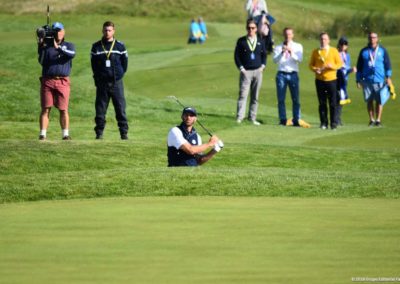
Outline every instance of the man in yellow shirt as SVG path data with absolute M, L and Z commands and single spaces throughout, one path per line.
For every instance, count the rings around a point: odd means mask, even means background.
M 315 73 L 316 78 L 315 82 L 319 103 L 320 128 L 324 130 L 328 128 L 328 116 L 327 101 L 329 102 L 330 122 L 330 126 L 332 130 L 335 130 L 337 126 L 337 81 L 336 70 L 340 68 L 343 64 L 337 49 L 329 45 L 330 41 L 329 35 L 325 32 L 320 34 L 320 48 L 313 50 L 309 64 L 310 69 Z

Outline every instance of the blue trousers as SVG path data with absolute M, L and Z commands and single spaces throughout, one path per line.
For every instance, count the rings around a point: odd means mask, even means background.
M 106 82 L 99 82 L 96 85 L 97 88 L 96 93 L 96 99 L 95 103 L 96 115 L 95 119 L 96 125 L 95 130 L 96 134 L 102 134 L 104 130 L 106 123 L 106 114 L 109 103 L 111 98 L 114 107 L 115 113 L 118 124 L 119 130 L 121 134 L 128 134 L 128 122 L 127 117 L 125 111 L 126 105 L 126 101 L 125 101 L 123 84 L 122 80 L 114 82 L 110 83 Z
M 276 76 L 276 83 L 278 106 L 278 110 L 280 122 L 282 124 L 286 124 L 287 119 L 286 112 L 286 108 L 285 103 L 287 86 L 289 86 L 292 102 L 293 123 L 294 125 L 298 124 L 298 120 L 300 119 L 301 114 L 300 110 L 299 91 L 299 78 L 297 72 L 288 73 L 279 71 Z

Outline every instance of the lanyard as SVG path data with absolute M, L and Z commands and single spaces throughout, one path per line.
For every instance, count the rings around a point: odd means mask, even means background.
M 341 52 L 340 53 L 341 57 L 345 67 L 346 65 L 347 67 L 347 54 L 343 51 Z
M 320 58 L 323 63 L 325 63 L 325 62 L 328 57 L 330 49 L 329 45 L 326 50 L 326 52 L 325 56 L 322 56 L 321 49 L 322 51 L 321 47 L 318 51 L 319 56 L 320 54 Z
M 104 46 L 103 41 L 101 41 L 102 47 L 104 51 L 106 54 L 107 60 L 109 60 L 111 53 L 115 44 L 115 39 L 114 39 L 110 49 L 108 53 L 107 52 Z
M 371 54 L 371 52 L 369 49 L 369 55 L 372 68 L 373 67 L 375 67 L 375 64 L 378 52 L 379 46 L 379 44 Z
M 256 37 L 254 41 L 252 44 L 248 38 L 247 41 L 247 42 L 251 52 L 254 52 L 255 48 L 256 50 L 257 43 L 257 39 Z

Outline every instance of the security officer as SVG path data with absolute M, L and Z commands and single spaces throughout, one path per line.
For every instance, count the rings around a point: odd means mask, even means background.
M 224 144 L 216 135 L 212 136 L 207 143 L 203 144 L 200 136 L 193 127 L 197 119 L 197 113 L 194 107 L 185 107 L 182 112 L 182 123 L 169 131 L 167 144 L 168 146 L 168 167 L 185 166 L 198 166 L 208 161 L 218 152 L 223 148 Z M 206 154 L 201 154 L 209 148 L 213 149 Z
M 122 79 L 127 70 L 128 62 L 128 53 L 123 43 L 114 38 L 115 29 L 113 22 L 108 21 L 103 24 L 103 36 L 101 40 L 92 45 L 91 54 L 91 63 L 96 89 L 96 100 L 95 104 L 96 114 L 95 121 L 96 125 L 94 129 L 96 133 L 96 139 L 102 139 L 106 121 L 106 113 L 110 99 L 112 99 L 118 124 L 121 140 L 128 140 L 128 122 L 125 110 L 126 104 Z

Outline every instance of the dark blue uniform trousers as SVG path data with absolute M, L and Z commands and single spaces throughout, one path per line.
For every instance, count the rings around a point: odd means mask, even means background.
M 129 128 L 125 110 L 126 106 L 126 103 L 124 95 L 124 89 L 122 79 L 115 82 L 110 83 L 106 82 L 98 82 L 97 86 L 95 106 L 96 112 L 95 122 L 96 124 L 95 130 L 96 134 L 102 134 L 105 127 L 106 121 L 106 114 L 110 99 L 111 99 L 113 103 L 120 134 L 127 134 Z

